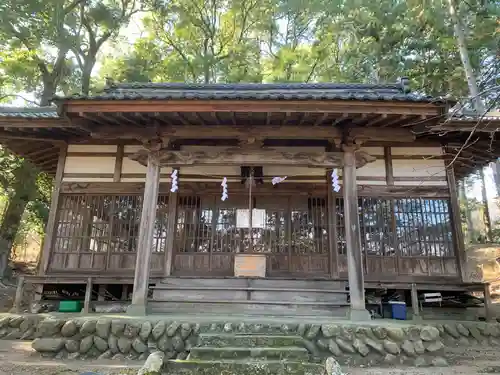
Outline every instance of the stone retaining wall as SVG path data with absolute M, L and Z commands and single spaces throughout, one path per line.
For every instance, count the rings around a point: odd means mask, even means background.
M 475 322 L 410 325 L 396 324 L 390 321 L 381 321 L 377 326 L 374 321 L 370 324 L 339 323 L 318 325 L 312 324 L 269 324 L 229 323 L 195 324 L 140 318 L 89 317 L 61 318 L 50 316 L 29 315 L 25 316 L 11 315 L 0 318 L 0 338 L 33 340 L 33 348 L 45 356 L 55 356 L 59 358 L 115 358 L 145 359 L 149 353 L 158 350 L 165 352 L 165 359 L 186 359 L 192 347 L 197 345 L 199 333 L 242 334 L 254 334 L 282 336 L 287 335 L 301 336 L 313 362 L 319 362 L 332 355 L 341 363 L 355 366 L 398 363 L 418 366 L 431 365 L 446 365 L 446 347 L 478 345 L 487 346 L 500 346 L 500 324 Z

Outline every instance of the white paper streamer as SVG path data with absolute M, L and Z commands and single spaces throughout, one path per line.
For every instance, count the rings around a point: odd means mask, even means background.
M 227 199 L 228 199 L 227 184 L 227 179 L 228 178 L 224 177 L 221 184 L 222 188 L 222 193 L 221 200 L 224 201 Z
M 178 189 L 178 170 L 176 169 L 174 169 L 171 175 L 171 192 L 176 192 Z
M 273 177 L 272 181 L 272 185 L 275 185 L 282 182 L 287 179 L 287 176 L 283 177 Z
M 332 187 L 334 192 L 339 192 L 340 190 L 340 186 L 338 182 L 338 178 L 339 178 L 337 173 L 337 169 L 333 169 L 331 176 L 332 182 Z

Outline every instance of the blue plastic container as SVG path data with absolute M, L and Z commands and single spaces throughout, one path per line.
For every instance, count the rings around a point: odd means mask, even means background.
M 406 304 L 405 302 L 395 301 L 389 301 L 391 308 L 392 315 L 392 319 L 401 320 L 406 320 L 407 318 L 407 313 Z

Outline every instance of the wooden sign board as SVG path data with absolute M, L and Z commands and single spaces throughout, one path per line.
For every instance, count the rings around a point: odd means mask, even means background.
M 260 277 L 264 278 L 266 275 L 266 256 L 262 254 L 236 254 L 234 262 L 234 273 L 236 277 Z

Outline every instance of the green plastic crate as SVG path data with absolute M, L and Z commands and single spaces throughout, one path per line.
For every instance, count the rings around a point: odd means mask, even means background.
M 59 306 L 59 312 L 80 312 L 81 310 L 81 301 L 60 301 Z

